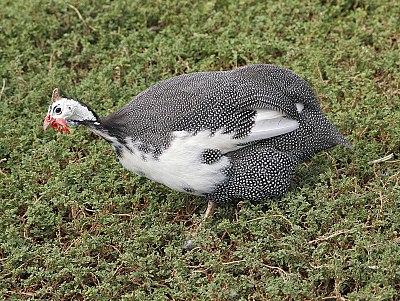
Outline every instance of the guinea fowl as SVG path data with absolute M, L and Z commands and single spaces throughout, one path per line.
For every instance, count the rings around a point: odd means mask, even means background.
M 70 133 L 67 125 L 84 125 L 111 144 L 120 162 L 126 169 L 176 190 L 205 197 L 209 202 L 205 217 L 213 214 L 216 203 L 226 203 L 236 199 L 259 201 L 283 195 L 289 187 L 297 165 L 309 159 L 319 152 L 339 144 L 351 146 L 323 114 L 313 90 L 305 80 L 289 70 L 272 65 L 250 65 L 229 71 L 203 72 L 185 74 L 162 81 L 140 93 L 128 104 L 105 118 L 101 118 L 89 107 L 75 100 L 60 97 L 57 89 L 53 90 L 52 101 L 43 125 L 45 130 L 52 126 L 60 132 Z

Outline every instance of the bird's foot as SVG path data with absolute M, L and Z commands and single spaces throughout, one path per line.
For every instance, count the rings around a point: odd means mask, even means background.
M 210 217 L 214 215 L 216 206 L 217 204 L 215 202 L 211 201 L 209 201 L 208 204 L 206 211 L 204 215 L 204 218 L 206 218 Z

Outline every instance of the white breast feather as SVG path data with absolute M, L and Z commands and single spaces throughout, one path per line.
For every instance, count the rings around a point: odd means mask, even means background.
M 223 157 L 218 161 L 212 164 L 206 164 L 201 162 L 201 156 L 205 149 L 219 149 L 228 152 L 237 149 L 237 140 L 233 139 L 232 135 L 228 135 L 218 132 L 213 135 L 208 131 L 199 132 L 195 135 L 184 131 L 174 132 L 174 139 L 169 147 L 156 160 L 148 154 L 143 161 L 142 156 L 137 147 L 132 142 L 128 142 L 128 146 L 131 151 L 124 149 L 120 158 L 121 164 L 129 170 L 144 175 L 153 180 L 164 184 L 169 187 L 179 191 L 185 191 L 184 189 L 193 189 L 195 194 L 199 195 L 212 192 L 216 185 L 225 180 L 226 176 L 223 172 L 230 164 L 228 157 Z

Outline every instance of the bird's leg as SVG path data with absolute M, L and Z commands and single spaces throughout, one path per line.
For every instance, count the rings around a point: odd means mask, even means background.
M 214 215 L 215 209 L 217 204 L 216 203 L 212 201 L 208 201 L 208 205 L 206 211 L 204 215 L 204 218 L 210 217 Z

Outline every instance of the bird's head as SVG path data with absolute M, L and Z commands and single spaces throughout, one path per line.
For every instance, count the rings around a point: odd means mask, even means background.
M 69 134 L 70 132 L 67 125 L 68 124 L 76 126 L 83 122 L 87 121 L 96 122 L 98 118 L 88 107 L 81 103 L 77 101 L 71 99 L 65 98 L 60 97 L 58 89 L 54 89 L 52 96 L 52 103 L 49 107 L 49 109 L 43 123 L 43 129 L 46 130 L 51 127 L 55 128 L 61 133 L 65 132 L 65 133 Z

